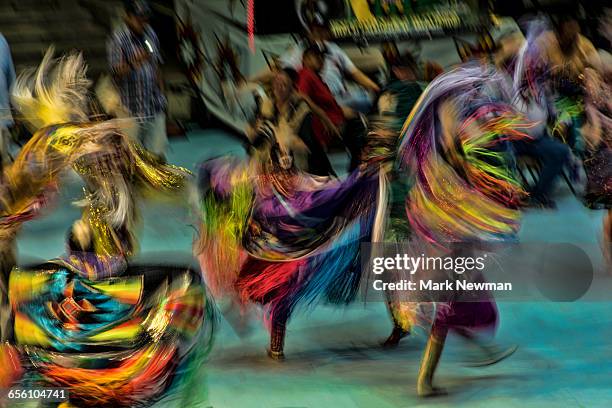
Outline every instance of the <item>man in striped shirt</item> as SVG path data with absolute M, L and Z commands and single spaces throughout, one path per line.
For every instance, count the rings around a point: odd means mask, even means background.
M 162 92 L 163 86 L 159 67 L 162 62 L 158 38 L 148 22 L 151 11 L 147 3 L 140 0 L 124 1 L 125 10 L 124 23 L 114 31 L 107 45 L 108 57 L 111 72 L 120 94 L 122 103 L 130 115 L 138 121 L 137 139 L 146 149 L 163 160 L 167 145 L 167 140 L 165 118 L 166 100 Z

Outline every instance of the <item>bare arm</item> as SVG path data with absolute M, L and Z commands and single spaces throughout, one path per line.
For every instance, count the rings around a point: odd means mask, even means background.
M 354 81 L 365 88 L 372 92 L 376 93 L 380 92 L 380 87 L 366 75 L 361 71 L 355 67 L 355 70 L 351 72 L 351 76 Z

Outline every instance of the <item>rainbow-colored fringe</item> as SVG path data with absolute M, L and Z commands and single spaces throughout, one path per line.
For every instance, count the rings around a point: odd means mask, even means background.
M 214 189 L 208 189 L 201 201 L 202 220 L 199 238 L 196 244 L 196 254 L 207 280 L 207 284 L 216 298 L 232 290 L 245 257 L 242 247 L 242 242 L 252 205 L 254 190 L 246 168 L 239 167 L 234 171 L 228 170 L 229 196 L 224 199 L 220 199 L 216 195 Z
M 277 313 L 286 314 L 299 305 L 310 306 L 321 300 L 340 304 L 352 301 L 357 291 L 361 277 L 359 265 L 360 243 L 370 238 L 374 219 L 378 187 L 376 175 L 366 175 L 356 172 L 344 181 L 318 178 L 297 172 L 248 175 L 246 164 L 227 158 L 220 158 L 202 164 L 199 177 L 203 210 L 203 224 L 200 237 L 200 262 L 208 283 L 216 288 L 215 295 L 220 296 L 237 293 L 239 299 L 245 303 L 253 301 L 267 305 L 267 321 L 272 320 Z
M 70 402 L 78 406 L 129 407 L 151 403 L 170 394 L 175 398 L 188 398 L 193 395 L 193 389 L 187 389 L 201 372 L 203 361 L 210 350 L 215 322 L 214 307 L 208 300 L 199 276 L 189 271 L 158 269 L 169 276 L 155 288 L 148 288 L 144 276 L 128 276 L 103 280 L 90 281 L 72 273 L 58 265 L 48 264 L 37 270 L 14 270 L 10 277 L 9 290 L 10 300 L 15 313 L 15 337 L 19 346 L 24 347 L 35 370 L 24 377 L 22 384 L 70 388 Z M 157 267 L 146 268 L 154 274 Z
M 584 113 L 584 103 L 574 98 L 562 97 L 555 100 L 555 108 L 558 113 L 555 122 L 552 127 L 551 134 L 556 137 L 557 137 L 565 143 L 569 143 L 565 129 L 569 126 L 573 126 L 580 118 Z
M 494 149 L 506 140 L 515 140 L 528 137 L 525 132 L 531 125 L 507 105 L 493 103 L 483 95 L 480 87 L 485 83 L 497 84 L 502 87 L 502 81 L 493 71 L 477 66 L 458 68 L 437 78 L 425 90 L 406 121 L 402 133 L 396 166 L 401 174 L 416 174 L 415 183 L 406 200 L 406 214 L 414 231 L 427 242 L 444 247 L 453 242 L 494 241 L 505 240 L 513 236 L 519 229 L 519 213 L 512 208 L 523 193 L 520 184 L 511 168 L 507 166 L 503 152 Z M 455 111 L 452 128 L 445 130 L 435 121 L 443 104 L 451 103 Z M 453 141 L 445 140 L 444 131 L 450 133 Z

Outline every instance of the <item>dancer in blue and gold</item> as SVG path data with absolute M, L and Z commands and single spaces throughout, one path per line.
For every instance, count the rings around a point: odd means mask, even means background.
M 49 51 L 38 70 L 19 77 L 14 93 L 14 100 L 21 113 L 37 130 L 11 167 L 5 168 L 3 189 L 2 232 L 11 239 L 3 242 L 8 275 L 8 299 L 12 312 L 11 331 L 3 332 L 6 342 L 0 352 L 0 358 L 10 362 L 2 367 L 3 377 L 22 386 L 52 386 L 69 388 L 71 404 L 115 407 L 150 404 L 173 392 L 182 393 L 201 369 L 203 359 L 210 349 L 214 321 L 212 304 L 207 300 L 205 286 L 199 273 L 188 266 L 138 265 L 130 261 L 136 247 L 134 228 L 137 212 L 135 195 L 147 189 L 179 193 L 189 182 L 189 173 L 181 168 L 161 164 L 124 136 L 119 121 L 90 122 L 86 111 L 88 82 L 81 55 L 72 55 L 55 61 Z M 35 267 L 9 269 L 15 236 L 22 223 L 37 216 L 59 187 L 60 175 L 71 168 L 83 177 L 86 185 L 85 198 L 79 203 L 83 208 L 83 216 L 69 229 L 66 255 Z

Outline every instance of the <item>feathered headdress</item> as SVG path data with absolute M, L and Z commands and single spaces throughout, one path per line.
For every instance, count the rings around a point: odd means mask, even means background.
M 50 125 L 71 122 L 83 123 L 87 121 L 87 92 L 91 83 L 86 76 L 87 68 L 81 53 L 74 53 L 59 59 L 53 59 L 54 48 L 50 47 L 45 54 L 41 63 L 37 69 L 30 69 L 23 72 L 18 78 L 14 86 L 12 98 L 13 103 L 29 125 L 35 129 L 39 129 Z

